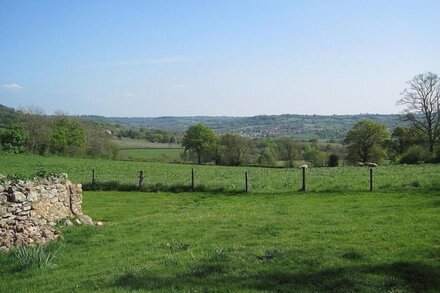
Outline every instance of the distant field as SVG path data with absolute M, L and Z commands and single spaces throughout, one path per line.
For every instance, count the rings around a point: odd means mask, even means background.
M 184 150 L 181 148 L 143 148 L 137 149 L 134 148 L 130 149 L 120 149 L 120 156 L 121 158 L 133 161 L 149 161 L 166 162 L 181 161 L 180 155 Z
M 62 228 L 64 238 L 50 245 L 52 252 L 61 247 L 52 267 L 19 271 L 17 261 L 10 255 L 0 253 L 0 292 L 208 292 L 440 292 L 440 194 L 409 190 L 402 192 L 362 192 L 347 194 L 328 193 L 305 195 L 254 194 L 237 196 L 199 194 L 149 194 L 133 192 L 85 192 L 83 210 L 94 219 L 104 221 L 104 227 L 75 226 Z
M 114 139 L 110 140 L 117 145 L 122 149 L 135 148 L 182 148 L 181 144 L 176 144 L 156 143 L 152 143 L 148 141 L 139 139 L 135 139 L 123 138 L 121 139 Z
M 181 164 L 156 163 L 103 160 L 59 157 L 45 157 L 30 155 L 1 155 L 0 160 L 0 173 L 12 175 L 29 176 L 35 173 L 39 164 L 48 171 L 57 173 L 66 172 L 73 181 L 90 184 L 92 171 L 95 168 L 97 181 L 118 181 L 122 183 L 138 183 L 139 170 L 144 170 L 146 175 L 146 184 L 183 185 L 190 185 L 191 168 L 194 167 L 196 186 L 201 184 L 210 189 L 223 188 L 227 190 L 242 190 L 244 186 L 244 173 L 248 170 L 251 192 L 296 192 L 301 186 L 301 172 L 298 168 L 292 169 L 275 169 L 267 168 L 245 167 L 204 166 Z M 415 190 L 419 189 L 440 190 L 440 165 L 432 165 L 428 164 L 411 166 L 400 165 L 379 167 L 374 170 L 374 189 L 380 191 L 388 191 L 404 189 Z M 326 168 L 308 168 L 307 173 L 307 190 L 312 192 L 349 191 L 364 191 L 369 189 L 369 169 L 360 167 L 344 167 Z

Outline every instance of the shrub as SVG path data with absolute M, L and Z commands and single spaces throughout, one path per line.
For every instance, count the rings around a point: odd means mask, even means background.
M 429 161 L 430 157 L 430 156 L 428 152 L 424 147 L 417 145 L 413 145 L 408 148 L 402 155 L 400 159 L 400 163 L 405 164 L 416 164 L 421 161 Z
M 327 157 L 325 152 L 321 151 L 314 147 L 310 146 L 306 146 L 304 150 L 304 159 L 309 162 L 315 167 L 321 167 L 326 166 L 327 162 Z
M 337 167 L 339 164 L 339 158 L 336 154 L 332 154 L 329 156 L 328 165 L 330 167 Z
M 433 156 L 431 162 L 434 163 L 440 163 L 440 146 L 436 148 Z
M 262 166 L 274 166 L 276 165 L 276 161 L 275 156 L 272 149 L 268 147 L 260 154 L 260 155 L 258 159 L 258 164 Z

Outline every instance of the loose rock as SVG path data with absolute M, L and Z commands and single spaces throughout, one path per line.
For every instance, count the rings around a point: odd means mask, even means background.
M 78 218 L 83 224 L 88 225 L 93 225 L 93 221 L 92 218 L 87 215 L 82 215 Z

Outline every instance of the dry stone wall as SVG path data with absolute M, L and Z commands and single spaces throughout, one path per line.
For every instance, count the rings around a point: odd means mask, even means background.
M 44 244 L 59 237 L 59 233 L 53 228 L 58 220 L 74 217 L 78 217 L 92 223 L 91 219 L 82 213 L 82 188 L 81 184 L 74 184 L 68 180 L 66 174 L 49 177 L 44 179 L 13 182 L 7 181 L 0 185 L 0 250 L 9 248 L 14 245 L 21 245 Z

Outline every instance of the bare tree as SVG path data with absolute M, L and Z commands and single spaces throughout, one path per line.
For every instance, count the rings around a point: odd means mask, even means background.
M 50 143 L 50 138 L 52 134 L 52 129 L 51 125 L 52 121 L 44 114 L 44 110 L 37 106 L 29 106 L 27 107 L 20 107 L 18 112 L 21 125 L 25 131 L 28 137 L 27 146 L 29 152 L 42 154 L 48 151 Z
M 435 73 L 428 72 L 428 73 L 416 75 L 412 80 L 407 82 L 408 86 L 401 94 L 401 98 L 396 104 L 407 106 L 404 112 L 406 120 L 410 121 L 414 127 L 422 132 L 425 136 L 431 153 L 433 152 L 434 146 L 440 139 L 440 78 Z

